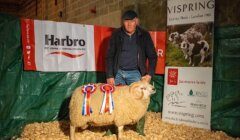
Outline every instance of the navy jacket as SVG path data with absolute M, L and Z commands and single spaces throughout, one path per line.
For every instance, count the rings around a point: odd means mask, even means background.
M 149 33 L 141 28 L 139 27 L 138 26 L 136 30 L 137 36 L 137 45 L 139 46 L 138 49 L 138 67 L 141 74 L 143 76 L 147 74 L 151 75 L 152 76 L 154 75 L 157 61 L 157 57 L 153 42 Z M 124 32 L 122 27 L 117 29 L 111 35 L 109 47 L 107 51 L 106 60 L 106 77 L 109 78 L 114 78 L 119 68 L 119 62 L 118 64 L 119 56 L 119 55 L 121 52 L 123 42 L 123 38 Z M 147 70 L 146 65 L 146 61 L 148 58 L 149 66 L 149 70 Z

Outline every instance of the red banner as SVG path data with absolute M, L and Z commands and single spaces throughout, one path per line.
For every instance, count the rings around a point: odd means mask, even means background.
M 35 57 L 35 45 L 34 28 L 34 20 L 26 19 L 22 19 L 21 21 L 22 43 L 23 50 L 24 64 L 24 69 L 27 70 L 36 70 Z
M 155 46 L 155 49 L 157 53 L 158 59 L 155 73 L 158 74 L 164 74 L 165 64 L 165 54 L 166 38 L 166 32 L 154 31 L 156 32 L 150 31 L 152 32 L 149 32 L 152 38 L 153 42 Z
M 105 70 L 105 58 L 107 49 L 109 45 L 109 40 L 113 30 L 115 29 L 113 28 L 106 27 L 100 26 L 94 26 L 94 36 L 95 52 L 95 56 L 96 70 L 99 71 L 100 71 L 104 72 Z

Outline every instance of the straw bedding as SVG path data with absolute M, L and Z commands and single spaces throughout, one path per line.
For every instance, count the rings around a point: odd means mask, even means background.
M 215 132 L 197 128 L 181 125 L 176 125 L 167 123 L 161 121 L 161 113 L 147 112 L 146 117 L 145 128 L 144 128 L 146 136 L 141 136 L 137 134 L 134 130 L 135 127 L 131 125 L 125 127 L 125 131 L 123 133 L 123 139 L 130 140 L 128 139 L 135 140 L 188 140 L 192 139 L 201 140 L 230 140 L 235 139 L 240 140 L 240 138 L 234 138 L 229 136 L 225 133 L 221 131 L 217 131 Z M 33 139 L 46 140 L 44 139 L 51 140 L 69 140 L 69 121 L 53 121 L 55 122 L 41 123 L 35 123 L 26 125 L 21 135 L 20 139 L 25 140 Z M 103 137 L 106 131 L 110 127 L 90 127 L 83 131 L 79 129 L 76 133 L 76 138 L 79 140 L 116 140 L 118 136 L 114 135 L 108 136 Z

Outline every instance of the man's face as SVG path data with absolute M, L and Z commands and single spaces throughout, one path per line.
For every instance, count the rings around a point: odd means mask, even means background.
M 138 24 L 137 18 L 135 18 L 131 20 L 124 20 L 123 23 L 125 29 L 127 33 L 131 34 L 135 32 L 137 24 Z

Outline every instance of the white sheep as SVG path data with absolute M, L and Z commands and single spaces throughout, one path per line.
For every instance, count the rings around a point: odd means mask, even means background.
M 114 103 L 114 109 L 112 114 L 108 113 L 100 114 L 100 110 L 103 100 L 103 93 L 99 90 L 100 84 L 96 84 L 96 89 L 95 93 L 91 94 L 90 106 L 92 109 L 92 114 L 85 116 L 82 115 L 82 111 L 83 99 L 84 97 L 82 91 L 82 87 L 78 87 L 73 93 L 69 106 L 70 110 L 70 139 L 73 140 L 75 139 L 75 131 L 76 127 L 81 127 L 79 128 L 86 129 L 90 125 L 95 126 L 116 125 L 118 128 L 118 138 L 121 138 L 122 133 L 124 125 L 133 124 L 139 121 L 145 114 L 147 110 L 150 99 L 151 94 L 155 93 L 154 87 L 147 82 L 143 80 L 138 82 L 133 83 L 129 86 L 115 86 L 115 90 L 112 95 Z

